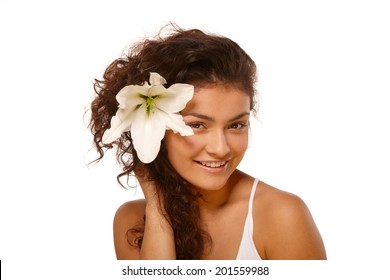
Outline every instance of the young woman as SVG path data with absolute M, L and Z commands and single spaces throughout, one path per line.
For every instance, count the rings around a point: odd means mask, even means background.
M 183 30 L 176 28 L 168 36 L 155 38 L 138 43 L 131 48 L 127 56 L 116 60 L 106 69 L 102 80 L 95 80 L 96 97 L 92 103 L 91 129 L 94 136 L 94 143 L 102 158 L 106 148 L 117 147 L 117 158 L 124 170 L 118 177 L 136 175 L 146 199 L 126 202 L 118 210 L 114 219 L 114 241 L 117 259 L 327 259 L 321 236 L 305 203 L 298 197 L 270 186 L 236 169 L 248 147 L 249 118 L 255 107 L 256 66 L 252 59 L 233 41 L 225 37 L 205 33 L 199 30 Z

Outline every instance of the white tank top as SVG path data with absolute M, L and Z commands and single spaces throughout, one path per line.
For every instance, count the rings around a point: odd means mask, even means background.
M 254 196 L 259 180 L 255 178 L 252 188 L 249 200 L 248 207 L 248 213 L 246 218 L 240 245 L 236 259 L 239 260 L 262 260 L 256 249 L 253 239 L 253 217 L 252 212 Z

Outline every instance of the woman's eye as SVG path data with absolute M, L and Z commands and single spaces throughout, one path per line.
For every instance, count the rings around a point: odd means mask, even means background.
M 194 129 L 200 129 L 204 128 L 204 125 L 201 123 L 191 123 L 187 125 Z
M 229 128 L 233 129 L 237 129 L 238 130 L 243 129 L 247 127 L 247 124 L 245 123 L 234 123 L 236 124 L 232 124 Z

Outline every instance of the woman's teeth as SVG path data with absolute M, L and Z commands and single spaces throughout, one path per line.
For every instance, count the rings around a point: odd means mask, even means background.
M 210 167 L 213 168 L 217 168 L 225 165 L 226 163 L 226 161 L 216 162 L 205 162 L 201 161 L 198 163 L 200 163 L 204 166 Z

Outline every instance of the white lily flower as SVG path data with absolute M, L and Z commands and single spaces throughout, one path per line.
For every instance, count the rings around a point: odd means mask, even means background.
M 146 81 L 143 85 L 132 85 L 126 86 L 119 91 L 116 98 L 119 103 L 118 110 L 115 116 L 112 117 L 110 129 L 106 130 L 102 138 L 103 143 L 107 144 L 112 142 L 119 138 L 123 132 L 130 131 L 134 147 L 140 160 L 144 163 L 150 163 L 156 158 L 160 149 L 161 141 L 165 134 L 165 129 L 170 129 L 183 136 L 188 136 L 193 135 L 192 129 L 184 123 L 183 118 L 179 112 L 184 109 L 188 101 L 190 101 L 194 92 L 194 86 L 187 84 L 174 84 L 168 88 L 164 87 L 166 80 L 157 73 L 150 73 L 149 85 Z

